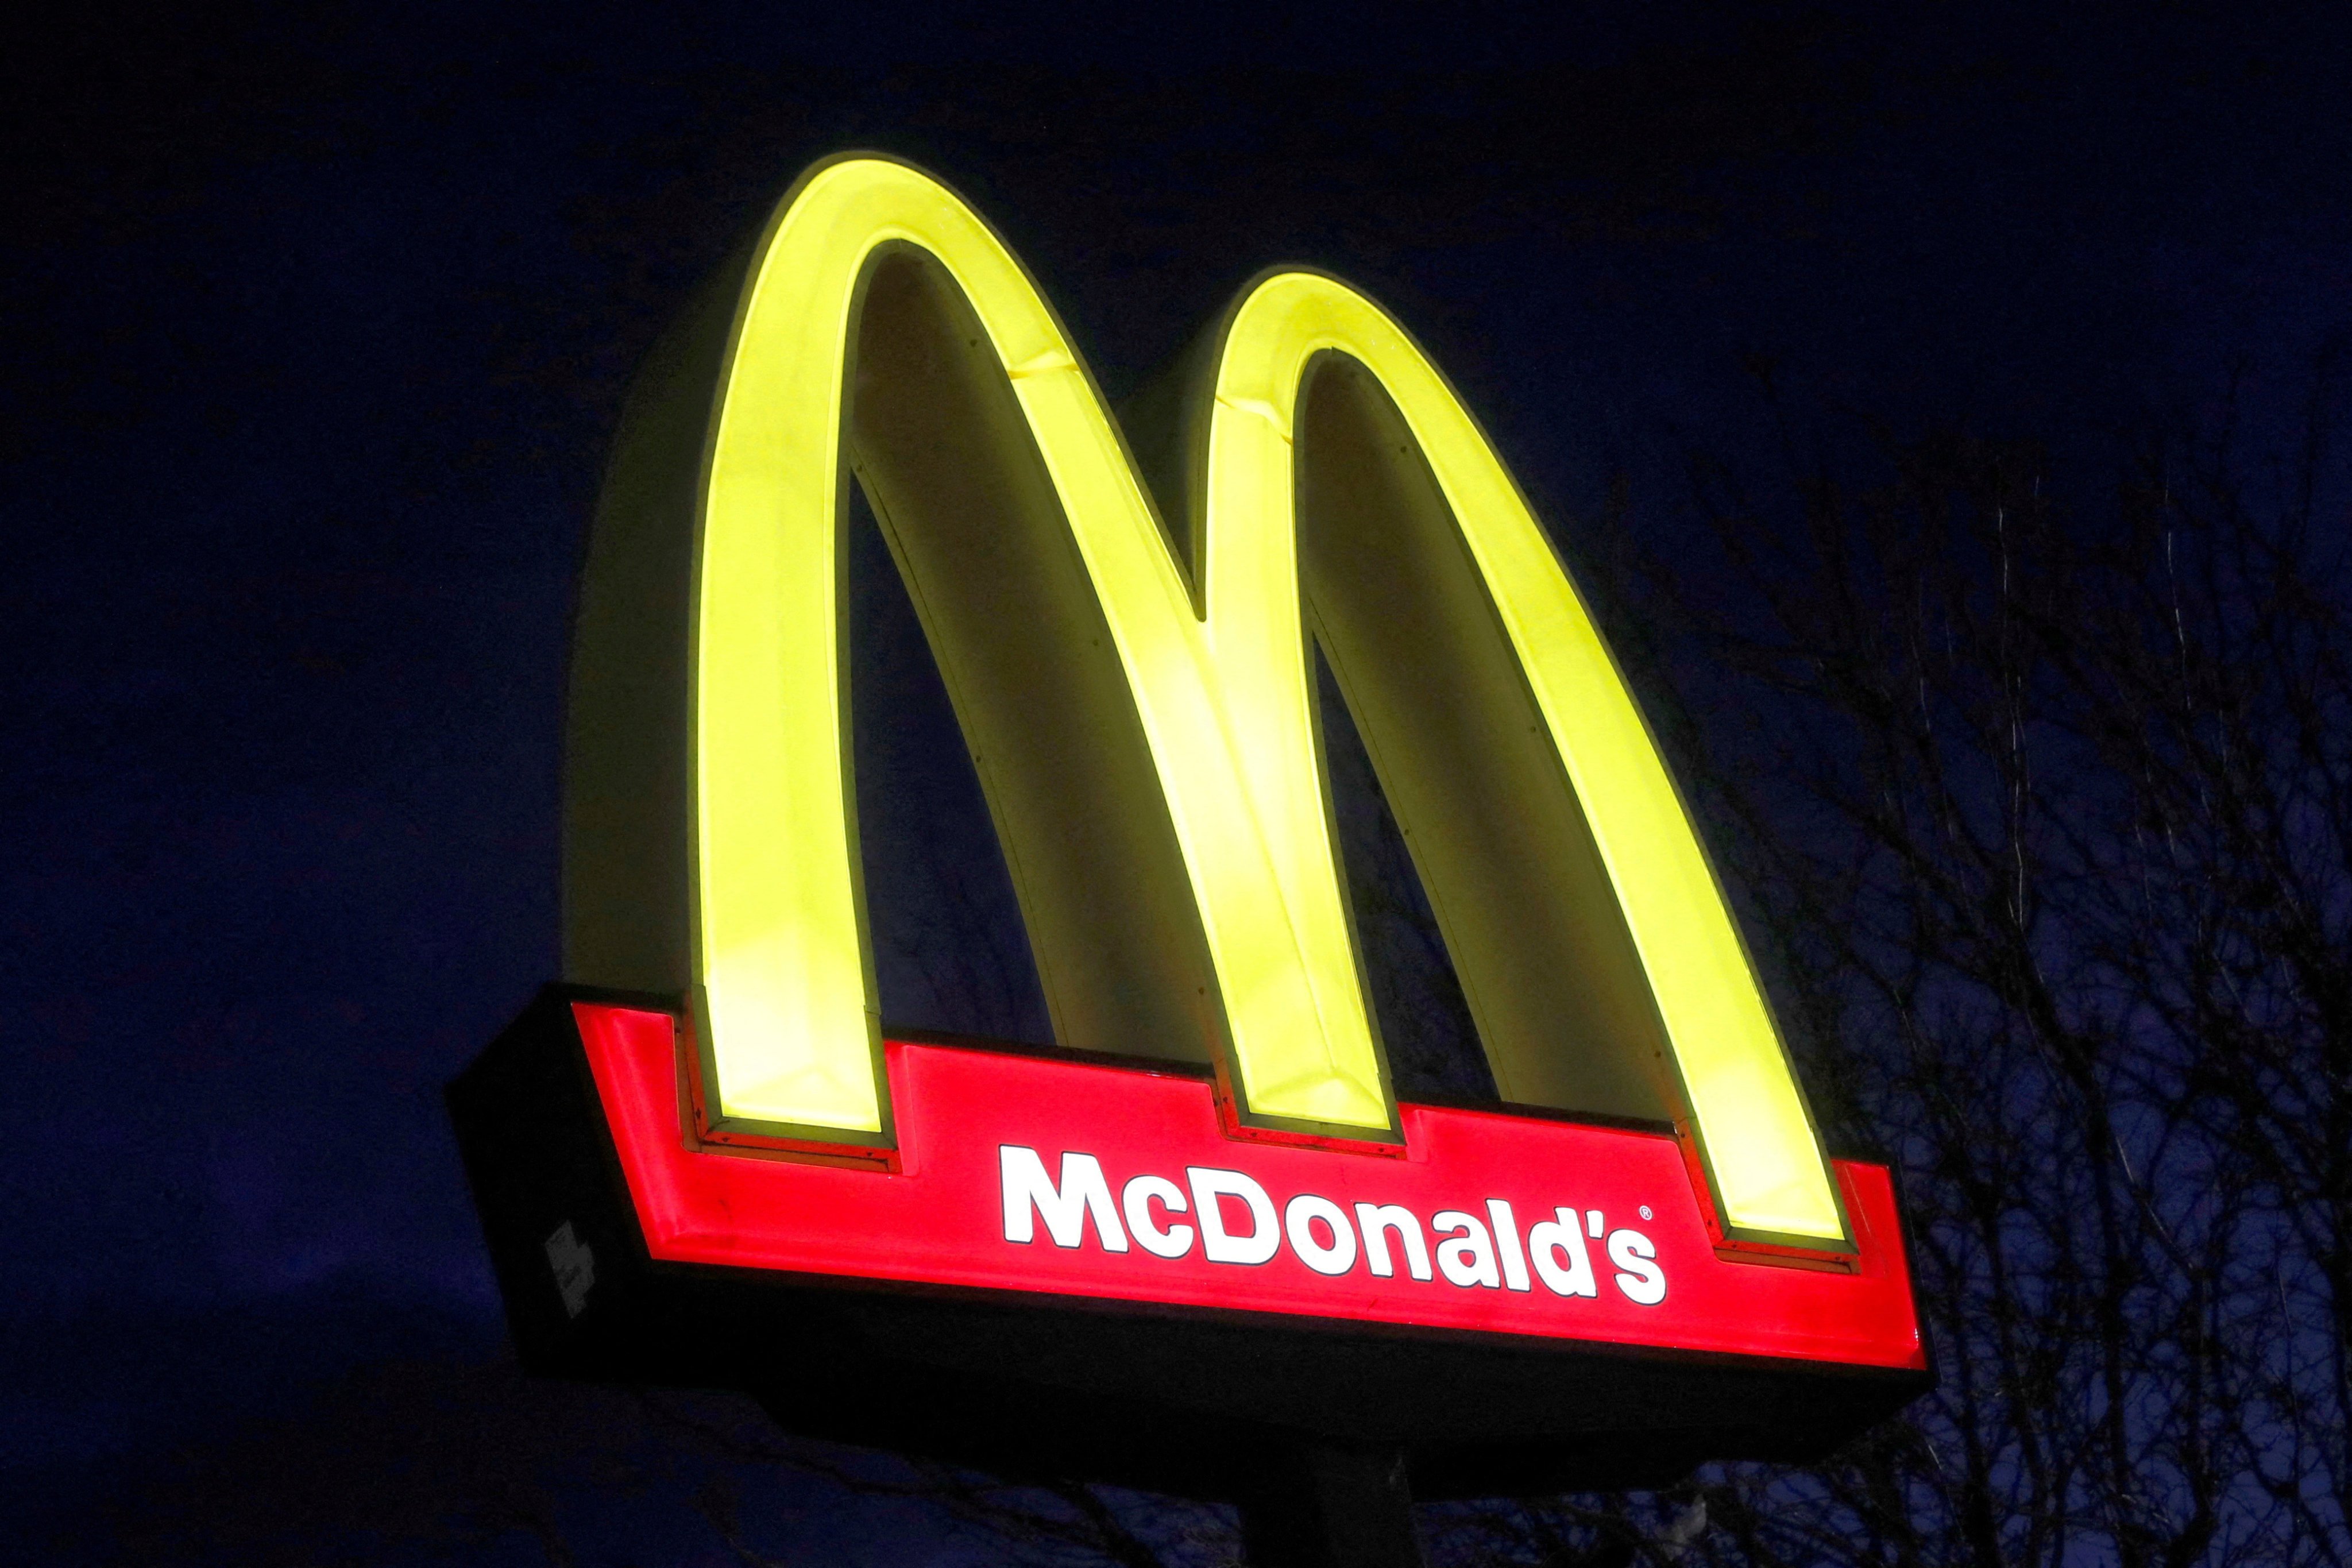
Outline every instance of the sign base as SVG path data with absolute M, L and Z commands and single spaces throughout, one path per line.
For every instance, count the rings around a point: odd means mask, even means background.
M 900 1138 L 896 1169 L 702 1142 L 676 1020 L 655 1001 L 549 987 L 448 1089 L 449 1104 L 522 1362 L 544 1375 L 748 1391 L 794 1433 L 939 1458 L 1012 1478 L 1081 1479 L 1244 1504 L 1308 1452 L 1400 1454 L 1423 1500 L 1668 1485 L 1707 1459 L 1812 1460 L 1930 1385 L 1885 1171 L 1837 1162 L 1857 1247 L 1845 1270 L 1755 1259 L 1716 1246 L 1672 1135 L 1494 1110 L 1407 1106 L 1405 1159 L 1281 1148 L 1224 1136 L 1206 1075 L 1188 1068 L 971 1043 L 893 1042 L 887 1049 Z

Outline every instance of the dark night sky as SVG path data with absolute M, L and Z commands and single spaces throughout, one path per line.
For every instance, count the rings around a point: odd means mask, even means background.
M 1261 266 L 1307 260 L 1369 286 L 1421 333 L 1569 544 L 1620 474 L 1637 525 L 1673 545 L 1683 450 L 1759 458 L 1770 433 L 1742 363 L 1773 362 L 1801 433 L 1842 461 L 1853 411 L 2048 439 L 2060 475 L 2095 484 L 2141 423 L 2208 411 L 2242 364 L 2254 436 L 2285 427 L 2315 357 L 2352 319 L 2352 132 L 2343 25 L 2233 7 L 1948 8 L 1898 29 L 1864 4 L 1808 8 L 1607 7 L 1536 35 L 1331 7 L 1009 26 L 981 6 L 621 14 L 435 5 L 164 17 L 79 8 L 4 61 L 5 360 L 0 883 L 16 1085 L 0 1104 L 0 1496 L 89 1499 L 164 1451 L 391 1354 L 495 1355 L 497 1303 L 438 1099 L 441 1086 L 554 969 L 560 703 L 568 595 L 621 385 L 684 291 L 814 157 L 856 144 L 912 155 L 964 189 L 1031 264 L 1114 398 L 1140 383 Z

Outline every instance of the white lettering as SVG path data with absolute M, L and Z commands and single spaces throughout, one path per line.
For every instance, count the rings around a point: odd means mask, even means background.
M 1328 1199 L 1313 1194 L 1301 1194 L 1289 1201 L 1284 1215 L 1285 1229 L 1295 1253 L 1310 1269 L 1327 1276 L 1344 1275 L 1352 1268 L 1358 1255 L 1357 1239 L 1343 1210 Z M 1331 1231 L 1332 1242 L 1327 1248 L 1317 1240 L 1310 1226 L 1319 1219 Z
M 1587 1237 L 1601 1238 L 1615 1286 L 1627 1300 L 1645 1307 L 1663 1303 L 1669 1288 L 1652 1237 L 1634 1229 L 1604 1230 L 1602 1211 L 1556 1207 L 1551 1217 L 1523 1229 L 1510 1202 L 1486 1198 L 1484 1220 L 1462 1210 L 1444 1210 L 1424 1224 L 1408 1206 L 1357 1202 L 1352 1209 L 1311 1192 L 1292 1196 L 1279 1211 L 1264 1185 L 1244 1171 L 1187 1166 L 1185 1185 L 1150 1173 L 1135 1175 L 1115 1195 L 1097 1155 L 1065 1150 L 1056 1181 L 1036 1149 L 1006 1143 L 999 1148 L 1005 1240 L 1034 1244 L 1041 1220 L 1055 1247 L 1082 1248 L 1090 1217 L 1102 1250 L 1123 1255 L 1133 1241 L 1151 1256 L 1174 1261 L 1199 1250 L 1208 1261 L 1259 1267 L 1273 1259 L 1286 1237 L 1292 1253 L 1311 1271 L 1331 1279 L 1348 1275 L 1361 1258 L 1374 1279 L 1396 1279 L 1400 1258 L 1410 1279 L 1426 1283 L 1439 1275 L 1456 1288 L 1530 1291 L 1537 1278 L 1554 1296 L 1598 1298 L 1597 1278 Z M 1228 1200 L 1248 1212 L 1246 1227 L 1232 1228 Z
M 1638 1231 L 1620 1228 L 1608 1235 L 1607 1252 L 1611 1261 L 1623 1271 L 1614 1276 L 1618 1288 L 1632 1300 L 1640 1305 L 1654 1306 L 1664 1300 L 1667 1286 L 1662 1270 L 1654 1265 L 1655 1251 L 1649 1238 Z
M 1205 1258 L 1212 1261 L 1259 1266 L 1272 1258 L 1281 1243 L 1281 1231 L 1271 1199 L 1257 1181 L 1240 1172 L 1188 1166 L 1187 1173 L 1194 1201 L 1194 1215 L 1200 1227 Z M 1242 1200 L 1250 1211 L 1254 1227 L 1250 1235 L 1236 1237 L 1226 1230 L 1219 1197 L 1232 1196 Z
M 1114 1210 L 1108 1187 L 1097 1158 L 1084 1152 L 1064 1152 L 1059 1188 L 1050 1179 L 1036 1151 L 1024 1146 L 1002 1145 L 1000 1151 L 1005 1240 L 1024 1244 L 1034 1241 L 1035 1217 L 1042 1215 L 1055 1245 L 1072 1249 L 1081 1246 L 1086 1216 L 1091 1213 L 1104 1250 L 1116 1253 L 1127 1252 L 1129 1246 Z
M 1504 1281 L 1507 1288 L 1516 1291 L 1528 1291 L 1531 1288 L 1527 1263 L 1514 1214 L 1509 1204 L 1504 1200 L 1489 1199 L 1486 1205 L 1500 1258 Z
M 1597 1287 L 1580 1220 L 1572 1209 L 1556 1208 L 1556 1221 L 1540 1222 L 1530 1228 L 1528 1240 L 1536 1273 L 1549 1289 L 1560 1296 L 1597 1297 Z
M 1149 1206 L 1156 1199 L 1171 1213 L 1186 1213 L 1189 1205 L 1181 1189 L 1164 1178 L 1145 1173 L 1130 1180 L 1123 1190 L 1121 1205 L 1130 1232 L 1146 1251 L 1163 1258 L 1182 1258 L 1192 1247 L 1195 1233 L 1191 1226 L 1174 1225 L 1163 1230 L 1156 1224 Z
M 1434 1216 L 1432 1228 L 1440 1233 L 1460 1233 L 1438 1245 L 1437 1266 L 1447 1280 L 1459 1287 L 1500 1288 L 1493 1246 L 1485 1224 L 1462 1211 L 1443 1211 Z
M 1403 1247 L 1411 1278 L 1426 1282 L 1433 1278 L 1429 1256 L 1420 1223 L 1411 1210 L 1400 1205 L 1360 1203 L 1355 1205 L 1358 1220 L 1362 1231 L 1364 1250 L 1370 1273 L 1379 1278 L 1393 1278 L 1394 1269 L 1385 1237 L 1393 1231 Z

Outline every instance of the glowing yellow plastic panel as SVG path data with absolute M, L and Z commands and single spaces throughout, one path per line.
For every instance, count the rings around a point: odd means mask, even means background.
M 1346 353 L 1378 376 L 1411 427 L 1465 535 L 1590 823 L 1663 1017 L 1730 1225 L 1742 1229 L 1836 1240 L 1844 1231 L 1823 1161 L 1748 962 L 1713 877 L 1656 751 L 1589 615 L 1499 461 L 1450 389 L 1401 328 L 1368 300 L 1330 279 L 1294 271 L 1267 278 L 1244 302 L 1228 330 L 1217 374 L 1208 466 L 1209 597 L 1269 595 L 1286 582 L 1294 548 L 1291 425 L 1308 360 L 1320 352 Z M 1278 757 L 1292 713 L 1285 702 L 1234 700 L 1227 711 L 1246 755 Z M 1270 645 L 1252 657 L 1271 662 L 1280 635 L 1253 625 Z
M 1385 1133 L 1391 1122 L 1354 960 L 1322 802 L 1286 504 L 1237 510 L 1213 529 L 1206 622 L 1199 616 L 1099 399 L 1030 280 L 993 235 L 950 193 L 912 169 L 880 160 L 850 160 L 820 170 L 780 218 L 761 251 L 738 326 L 705 490 L 696 639 L 697 975 L 705 1001 L 721 1116 L 871 1132 L 883 1124 L 867 1046 L 871 1034 L 844 785 L 835 592 L 843 374 L 859 277 L 872 251 L 895 240 L 929 251 L 962 288 L 1007 371 L 1070 523 L 1134 695 L 1209 942 L 1235 1069 L 1253 1113 Z
M 766 237 L 738 319 L 703 493 L 694 653 L 695 965 L 722 1118 L 873 1134 L 886 1124 L 869 1048 L 873 1031 L 845 785 L 836 592 L 845 373 L 862 276 L 877 247 L 908 244 L 934 257 L 966 296 L 1011 384 L 1065 512 L 1132 695 L 1209 946 L 1233 1068 L 1252 1115 L 1384 1134 L 1393 1128 L 1349 938 L 1319 774 L 1301 618 L 1293 423 L 1309 361 L 1327 351 L 1356 359 L 1383 384 L 1424 454 L 1472 555 L 1586 817 L 1655 1000 L 1729 1225 L 1737 1230 L 1836 1241 L 1844 1232 L 1827 1172 L 1730 917 L 1649 737 L 1591 620 L 1513 486 L 1467 414 L 1400 327 L 1345 285 L 1301 272 L 1269 277 L 1230 318 L 1213 386 L 1204 501 L 1200 614 L 1091 384 L 1035 289 L 1001 243 L 953 195 L 912 168 L 853 159 L 813 174 Z

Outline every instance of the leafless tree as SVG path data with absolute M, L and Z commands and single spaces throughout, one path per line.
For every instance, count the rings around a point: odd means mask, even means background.
M 1480 1516 L 1496 1555 L 1570 1562 L 1631 1537 L 1649 1557 L 1761 1563 L 2341 1564 L 2352 1558 L 2352 613 L 2344 524 L 2315 399 L 2311 440 L 2286 464 L 2249 472 L 2232 431 L 2147 455 L 2108 504 L 2076 511 L 2057 500 L 2039 449 L 1949 436 L 1879 444 L 1881 482 L 1852 489 L 1814 469 L 1786 509 L 1705 467 L 1699 490 L 1731 574 L 1655 573 L 1618 642 L 1634 648 L 1669 610 L 1690 640 L 1645 643 L 1654 675 L 1690 650 L 1729 678 L 1677 683 L 1707 702 L 1654 704 L 1764 954 L 1808 1085 L 1832 1142 L 1880 1152 L 1899 1167 L 1939 1387 L 1907 1415 L 1815 1469 L 1725 1467 L 1700 1477 L 1709 1531 L 1663 1547 L 1650 1499 Z

